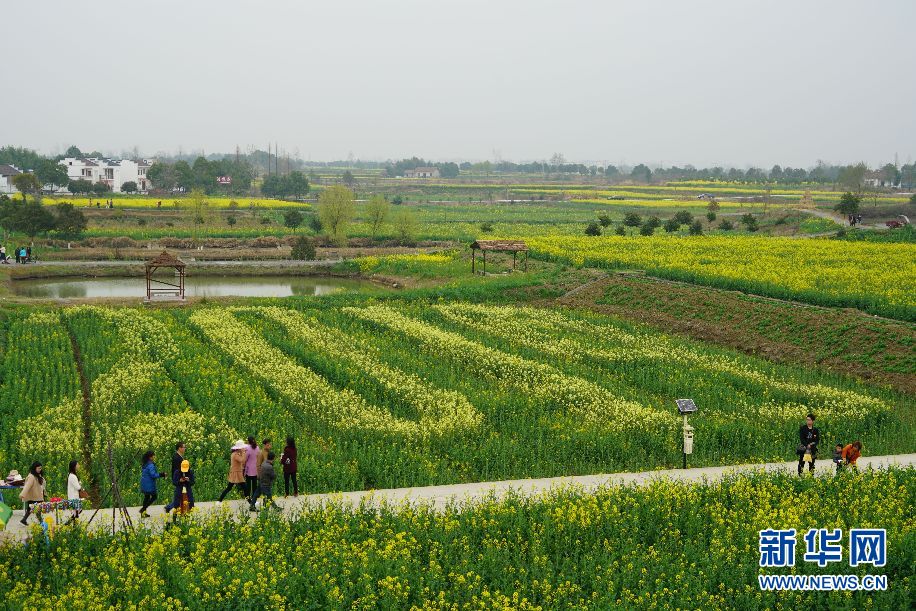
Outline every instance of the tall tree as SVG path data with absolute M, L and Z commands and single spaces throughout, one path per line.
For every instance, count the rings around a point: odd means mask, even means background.
M 194 175 L 191 167 L 185 160 L 178 160 L 172 167 L 175 179 L 175 185 L 189 191 L 194 186 Z
M 309 179 L 299 170 L 294 170 L 285 177 L 286 186 L 288 191 L 288 195 L 291 195 L 298 199 L 307 194 L 310 189 Z
M 900 180 L 900 173 L 898 169 L 895 165 L 891 163 L 887 163 L 882 167 L 882 171 L 885 177 L 885 179 L 889 181 L 892 186 L 896 186 Z
M 413 211 L 407 207 L 399 207 L 394 214 L 392 221 L 396 238 L 401 245 L 412 245 L 416 242 L 417 222 L 416 217 Z
M 377 194 L 372 196 L 366 205 L 366 215 L 371 227 L 371 237 L 375 240 L 379 227 L 384 223 L 389 212 L 390 204 L 383 196 Z
M 50 159 L 42 159 L 38 164 L 36 168 L 35 173 L 39 181 L 42 186 L 48 185 L 52 187 L 53 191 L 68 185 L 69 179 L 66 168 L 55 161 Z
M 640 164 L 632 169 L 631 174 L 631 178 L 649 184 L 651 181 L 652 173 L 650 169 L 644 164 Z
M 12 178 L 13 185 L 22 195 L 23 202 L 25 201 L 27 194 L 35 194 L 39 193 L 41 185 L 37 177 L 31 173 L 20 173 Z
M 318 212 L 321 223 L 329 238 L 341 245 L 346 242 L 346 231 L 355 214 L 355 206 L 353 192 L 349 189 L 339 185 L 335 185 L 323 190 L 319 196 L 318 205 Z
M 46 207 L 39 202 L 34 200 L 26 203 L 20 203 L 13 215 L 11 230 L 21 232 L 30 237 L 45 233 L 53 229 L 55 220 L 54 217 Z
M 861 162 L 860 163 L 843 167 L 838 174 L 837 179 L 840 184 L 849 191 L 853 193 L 862 193 L 864 186 L 865 176 L 868 169 L 865 163 Z
M 176 178 L 172 165 L 157 161 L 152 164 L 147 171 L 147 176 L 151 182 L 154 188 L 169 191 L 173 189 L 176 185 Z
M 851 215 L 856 214 L 859 212 L 861 197 L 858 195 L 848 191 L 841 196 L 839 201 L 834 208 L 836 210 L 846 215 Z

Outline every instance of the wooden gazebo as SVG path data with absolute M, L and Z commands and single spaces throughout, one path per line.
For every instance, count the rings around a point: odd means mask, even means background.
M 519 253 L 524 253 L 524 269 L 527 273 L 528 248 L 524 241 L 518 240 L 478 240 L 471 243 L 472 255 L 472 273 L 476 273 L 476 251 L 480 250 L 482 253 L 483 266 L 481 271 L 486 274 L 486 251 L 505 252 L 511 252 L 513 256 L 513 264 L 512 269 L 516 270 L 517 257 Z
M 145 301 L 151 301 L 155 295 L 173 295 L 181 300 L 185 300 L 185 272 L 186 264 L 175 256 L 164 251 L 156 257 L 146 262 L 145 269 L 147 296 Z M 176 283 L 153 278 L 153 274 L 161 268 L 169 268 L 175 270 Z

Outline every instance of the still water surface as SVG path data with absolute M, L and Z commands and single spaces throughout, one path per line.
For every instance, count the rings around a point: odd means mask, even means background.
M 276 297 L 324 295 L 343 291 L 354 291 L 379 286 L 365 281 L 328 277 L 248 276 L 220 277 L 216 276 L 188 276 L 185 281 L 187 297 L 214 297 L 231 296 Z M 14 294 L 35 298 L 64 298 L 125 297 L 145 298 L 146 293 L 145 278 L 109 278 L 39 279 L 17 280 L 10 282 Z M 171 283 L 175 279 L 162 278 Z

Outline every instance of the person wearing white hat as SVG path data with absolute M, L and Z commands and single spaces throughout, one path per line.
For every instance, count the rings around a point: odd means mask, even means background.
M 244 470 L 246 459 L 246 453 L 247 443 L 243 440 L 237 440 L 231 448 L 232 452 L 230 458 L 230 463 L 227 486 L 219 496 L 218 503 L 221 503 L 229 492 L 235 487 L 239 490 L 243 498 L 249 499 L 247 492 L 246 482 Z

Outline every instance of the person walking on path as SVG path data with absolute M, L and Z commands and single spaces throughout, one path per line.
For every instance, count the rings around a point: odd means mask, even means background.
M 187 447 L 183 441 L 176 442 L 176 451 L 171 460 L 171 468 L 169 472 L 169 478 L 172 482 L 174 479 L 174 474 L 179 470 L 184 459 L 184 455 Z M 171 502 L 163 508 L 166 514 L 176 507 Z
M 272 444 L 270 439 L 264 439 L 262 443 L 261 447 L 258 453 L 257 466 L 258 471 L 265 460 L 268 454 L 272 449 Z
M 259 487 L 250 501 L 250 511 L 257 511 L 256 504 L 257 499 L 263 496 L 263 506 L 266 508 L 272 501 L 272 492 L 274 483 L 276 479 L 276 474 L 273 463 L 275 456 L 273 452 L 268 452 L 265 460 L 262 464 L 259 470 Z
M 28 518 L 32 511 L 32 506 L 36 503 L 44 502 L 45 486 L 45 478 L 43 474 L 43 467 L 40 462 L 36 461 L 31 466 L 22 489 L 19 496 L 23 503 L 24 507 L 24 516 L 21 521 L 22 525 L 27 525 Z
M 78 465 L 78 461 L 70 460 L 67 481 L 67 498 L 74 506 L 73 512 L 67 524 L 77 520 L 81 512 L 81 504 L 83 488 L 77 474 Z
M 235 487 L 239 490 L 243 498 L 250 501 L 250 496 L 247 492 L 245 474 L 244 470 L 246 461 L 245 452 L 247 445 L 242 439 L 235 442 L 231 448 L 230 464 L 228 476 L 228 483 L 226 487 L 219 496 L 217 503 L 221 503 L 229 492 Z
M 861 455 L 862 444 L 858 440 L 845 446 L 842 451 L 842 457 L 846 467 L 851 467 L 857 470 L 856 461 Z
M 194 505 L 193 487 L 196 482 L 194 471 L 190 469 L 190 465 L 189 461 L 185 460 L 181 463 L 179 470 L 176 470 L 172 478 L 175 489 L 174 497 L 171 504 L 175 509 L 175 519 L 180 514 L 184 514 L 188 513 L 193 509 Z
M 154 462 L 155 454 L 151 449 L 143 455 L 141 472 L 140 487 L 143 497 L 143 504 L 140 511 L 140 518 L 149 518 L 147 510 L 158 498 L 157 482 L 162 476 Z
M 245 458 L 245 473 L 247 493 L 246 495 L 250 500 L 254 495 L 257 487 L 258 479 L 258 465 L 257 461 L 259 454 L 259 449 L 255 440 L 254 436 L 249 436 L 247 442 Z
M 298 497 L 297 468 L 297 451 L 294 439 L 291 435 L 286 438 L 286 444 L 280 458 L 283 470 L 285 490 L 285 496 L 289 497 L 290 487 L 290 481 L 292 481 L 294 497 Z
M 817 447 L 820 440 L 820 432 L 818 428 L 814 426 L 815 416 L 813 413 L 809 413 L 806 418 L 806 423 L 801 426 L 799 430 L 799 445 L 797 449 L 797 454 L 799 455 L 798 470 L 798 475 L 802 475 L 805 461 L 809 462 L 809 472 L 813 473 L 817 454 Z

